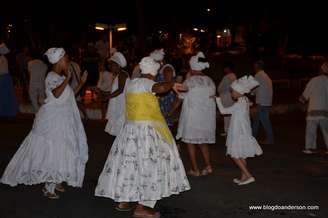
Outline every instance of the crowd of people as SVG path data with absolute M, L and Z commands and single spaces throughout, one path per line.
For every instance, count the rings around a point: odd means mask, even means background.
M 270 110 L 272 105 L 273 93 L 272 81 L 264 69 L 264 64 L 261 60 L 254 62 L 254 77 L 249 73 L 237 79 L 232 63 L 226 63 L 223 70 L 225 75 L 217 88 L 215 83 L 204 71 L 211 66 L 202 51 L 197 53 L 189 59 L 190 70 L 184 79 L 178 78 L 174 66 L 165 59 L 165 49 L 156 49 L 142 59 L 135 67 L 131 76 L 126 70 L 127 62 L 124 54 L 112 48 L 109 53 L 109 57 L 99 63 L 100 74 L 97 86 L 97 95 L 101 98 L 103 115 L 108 120 L 104 130 L 115 138 L 103 169 L 99 177 L 94 195 L 113 199 L 117 204 L 116 209 L 120 211 L 129 211 L 134 208 L 134 217 L 160 217 L 160 213 L 153 209 L 158 200 L 190 189 L 187 175 L 196 177 L 209 175 L 213 173 L 208 144 L 214 144 L 216 140 L 216 125 L 217 107 L 224 118 L 224 129 L 221 136 L 226 136 L 226 154 L 231 157 L 240 170 L 240 177 L 231 180 L 238 185 L 245 185 L 255 182 L 255 177 L 248 167 L 246 159 L 263 154 L 260 144 L 274 144 L 274 136 L 270 119 Z M 79 105 L 80 92 L 87 80 L 88 72 L 81 73 L 80 66 L 71 60 L 63 48 L 49 48 L 45 54 L 51 66 L 50 71 L 36 54 L 28 64 L 28 70 L 31 74 L 29 93 L 36 115 L 32 129 L 21 145 L 4 172 L 0 182 L 13 186 L 20 184 L 30 185 L 44 183 L 43 194 L 50 199 L 59 199 L 58 192 L 66 192 L 62 182 L 74 187 L 82 187 L 86 163 L 88 159 L 88 145 L 80 114 Z M 305 103 L 309 101 L 307 120 L 305 154 L 314 153 L 316 148 L 316 129 L 320 125 L 328 148 L 328 62 L 322 65 L 319 76 L 309 82 L 300 100 Z M 0 116 L 12 116 L 18 109 L 5 55 L 10 51 L 3 42 L 0 46 L 0 91 L 1 99 Z M 185 168 L 180 158 L 179 150 L 173 135 L 187 145 L 191 168 L 185 172 Z M 258 144 L 257 137 L 260 124 L 265 128 L 266 140 Z M 198 147 L 204 160 L 205 166 L 200 167 L 196 159 Z M 181 105 L 176 133 L 174 116 Z M 250 108 L 256 107 L 256 115 L 251 123 Z M 131 202 L 139 202 L 135 208 Z

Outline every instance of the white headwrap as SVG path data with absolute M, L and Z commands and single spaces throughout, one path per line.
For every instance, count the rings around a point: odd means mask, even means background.
M 321 71 L 326 74 L 328 74 L 328 62 L 324 62 L 321 66 Z
M 241 78 L 237 80 L 236 80 L 231 84 L 231 88 L 239 93 L 243 95 L 244 94 L 248 93 L 254 88 L 260 84 L 255 80 L 253 76 L 245 76 Z
M 116 48 L 110 48 L 110 52 L 109 50 L 110 56 L 111 56 L 118 51 L 117 50 Z
M 144 57 L 139 64 L 141 70 L 141 74 L 151 74 L 152 76 L 156 76 L 158 72 L 159 67 L 160 69 L 160 64 L 155 61 L 152 57 L 148 56 L 149 57 Z
M 115 52 L 109 59 L 109 61 L 112 61 L 116 63 L 122 68 L 126 67 L 127 66 L 127 62 L 124 56 L 121 52 Z
M 164 59 L 164 55 L 165 55 L 164 49 L 156 49 L 158 50 L 154 50 L 150 55 L 150 57 L 151 57 L 156 61 L 162 61 Z
M 191 58 L 189 62 L 191 69 L 197 71 L 201 71 L 207 68 L 209 68 L 209 63 L 207 62 L 201 62 L 200 63 L 199 58 L 205 58 L 205 54 L 204 56 L 203 52 L 198 52 L 197 55 L 191 57 Z
M 50 48 L 46 51 L 45 55 L 46 55 L 48 59 L 51 64 L 56 64 L 61 58 L 65 56 L 65 50 L 62 48 Z
M 5 43 L 1 43 L 0 46 L 0 54 L 3 55 L 8 54 L 10 51 L 7 47 Z

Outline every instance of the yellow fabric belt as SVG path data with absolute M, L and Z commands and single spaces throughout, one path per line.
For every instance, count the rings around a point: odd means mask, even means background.
M 145 92 L 139 93 L 126 93 L 126 117 L 127 121 L 147 121 L 151 122 L 158 133 L 162 136 L 164 140 L 170 144 L 172 144 L 174 140 L 172 135 L 161 112 L 158 100 L 153 94 Z

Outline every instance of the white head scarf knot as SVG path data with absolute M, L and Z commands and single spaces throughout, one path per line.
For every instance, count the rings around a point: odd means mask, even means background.
M 149 57 L 144 57 L 139 64 L 141 70 L 141 74 L 151 74 L 152 76 L 156 76 L 158 72 L 159 67 L 160 69 L 160 64 L 155 61 L 152 57 L 148 56 Z
M 191 58 L 189 62 L 191 69 L 197 71 L 201 71 L 207 68 L 209 68 L 209 63 L 207 62 L 201 62 L 200 63 L 199 58 L 205 58 L 205 54 L 204 56 L 203 52 L 198 52 L 197 55 L 191 57 Z
M 324 62 L 321 66 L 321 68 L 320 68 L 323 73 L 328 74 L 328 62 Z
M 51 64 L 56 64 L 61 58 L 65 56 L 65 50 L 62 48 L 50 48 L 46 51 L 45 55 L 46 55 L 48 59 Z
M 0 55 L 4 55 L 9 53 L 10 51 L 7 47 L 5 43 L 1 43 L 0 46 Z
M 259 85 L 259 83 L 255 80 L 253 76 L 245 76 L 241 78 L 237 80 L 236 80 L 231 84 L 231 88 L 239 93 L 243 95 L 244 94 L 251 92 L 252 89 Z
M 115 52 L 109 59 L 109 61 L 112 61 L 116 63 L 122 68 L 126 67 L 127 66 L 127 62 L 124 56 L 121 52 Z
M 156 49 L 158 50 L 153 50 L 155 51 L 151 52 L 150 57 L 152 57 L 155 61 L 159 61 L 158 62 L 163 60 L 164 59 L 164 55 L 165 55 L 164 49 Z

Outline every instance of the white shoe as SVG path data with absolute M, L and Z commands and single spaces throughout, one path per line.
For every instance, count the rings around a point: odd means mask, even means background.
M 313 154 L 317 152 L 307 149 L 306 149 L 302 151 L 304 154 Z
M 236 178 L 234 178 L 233 181 L 234 183 L 238 184 L 242 181 L 240 179 Z
M 244 181 L 240 181 L 238 184 L 238 185 L 242 186 L 240 185 L 245 185 L 255 182 L 255 178 L 253 177 L 252 177 L 248 178 L 248 179 Z

